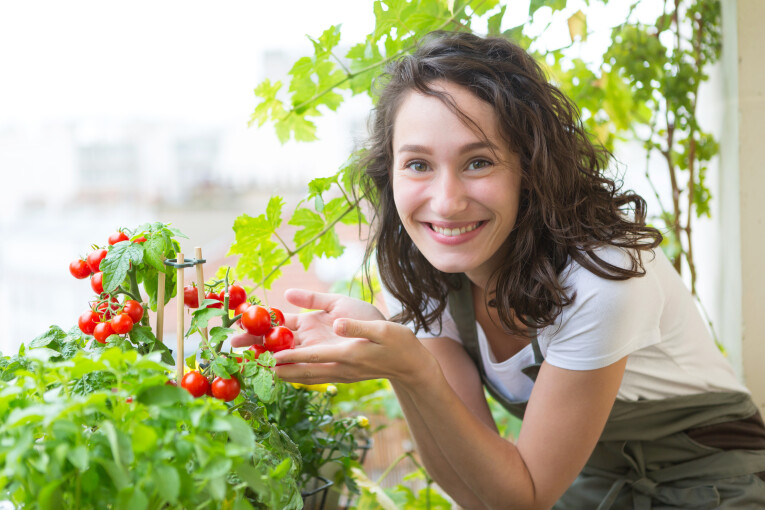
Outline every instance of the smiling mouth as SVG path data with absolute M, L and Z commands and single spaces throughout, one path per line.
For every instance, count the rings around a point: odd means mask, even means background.
M 428 224 L 433 231 L 445 236 L 450 237 L 456 236 L 470 232 L 476 229 L 482 225 L 486 221 L 484 220 L 477 222 L 472 224 L 457 228 L 445 228 L 437 226 L 432 224 Z

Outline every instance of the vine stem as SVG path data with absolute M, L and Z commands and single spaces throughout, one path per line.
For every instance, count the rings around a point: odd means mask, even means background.
M 269 278 L 284 266 L 289 260 L 303 249 L 312 244 L 331 229 L 344 217 L 359 206 L 360 202 L 365 198 L 365 195 L 361 195 L 357 200 L 350 204 L 346 210 L 335 218 L 318 233 L 298 246 L 293 250 L 287 249 L 287 254 L 255 287 L 255 289 L 264 287 Z
M 400 50 L 393 55 L 373 64 L 367 66 L 354 72 L 346 72 L 345 77 L 333 85 L 324 90 L 319 92 L 312 97 L 290 109 L 282 118 L 276 120 L 276 122 L 283 122 L 296 112 L 313 103 L 325 95 L 343 85 L 354 77 L 384 65 L 401 55 L 416 47 L 416 43 Z M 467 5 L 462 6 L 462 7 L 435 30 L 442 30 L 456 21 L 458 15 L 462 13 Z M 476 11 L 484 2 L 482 2 L 472 10 Z

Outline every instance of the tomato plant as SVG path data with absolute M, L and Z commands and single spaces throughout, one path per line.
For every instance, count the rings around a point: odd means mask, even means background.
M 209 380 L 203 375 L 196 371 L 191 371 L 184 375 L 181 382 L 181 386 L 189 392 L 193 397 L 198 398 L 204 395 L 206 395 L 210 388 Z
M 268 330 L 264 337 L 264 346 L 268 351 L 277 352 L 282 350 L 294 348 L 294 336 L 291 330 L 283 326 L 278 326 Z
M 216 377 L 212 383 L 211 391 L 213 397 L 227 402 L 235 399 L 239 395 L 241 387 L 240 383 L 236 377 L 222 378 L 224 377 Z

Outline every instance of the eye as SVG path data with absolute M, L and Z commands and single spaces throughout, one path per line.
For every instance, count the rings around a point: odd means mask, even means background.
M 483 159 L 477 159 L 472 161 L 471 161 L 468 166 L 469 171 L 470 170 L 477 170 L 491 165 L 492 163 L 490 161 Z
M 421 161 L 412 161 L 408 163 L 407 163 L 405 167 L 419 173 L 420 172 L 425 172 L 428 168 L 427 164 Z

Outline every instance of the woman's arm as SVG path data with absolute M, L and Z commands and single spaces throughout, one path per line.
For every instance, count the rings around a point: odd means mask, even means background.
M 474 398 L 463 399 L 453 387 L 461 388 L 463 377 L 458 370 L 442 369 L 439 360 L 417 340 L 407 327 L 381 320 L 332 319 L 332 314 L 321 315 L 301 314 L 303 324 L 297 323 L 297 335 L 312 339 L 298 349 L 278 352 L 275 356 L 279 363 L 297 363 L 276 368 L 277 374 L 287 380 L 306 383 L 331 382 L 348 382 L 382 377 L 391 380 L 398 392 L 409 396 L 406 404 L 416 411 L 412 416 L 423 421 L 414 427 L 427 435 L 426 445 L 435 445 L 458 478 L 487 508 L 549 508 L 570 485 L 588 458 L 602 430 L 614 401 L 623 374 L 626 358 L 600 370 L 569 371 L 544 363 L 534 387 L 517 445 L 505 440 L 476 411 Z M 347 298 L 334 298 L 334 310 L 348 309 Z M 322 330 L 315 324 L 326 323 L 330 318 L 331 328 Z M 357 316 L 359 309 L 345 316 Z
M 407 391 L 394 380 L 393 386 L 422 461 L 429 474 L 461 507 L 471 509 L 487 508 L 483 503 L 461 479 L 459 475 L 447 460 L 438 444 L 433 440 L 433 436 Z M 447 338 L 427 338 L 420 341 L 436 359 L 455 392 L 465 405 L 492 430 L 498 433 L 484 396 L 482 384 L 475 365 L 459 343 Z

